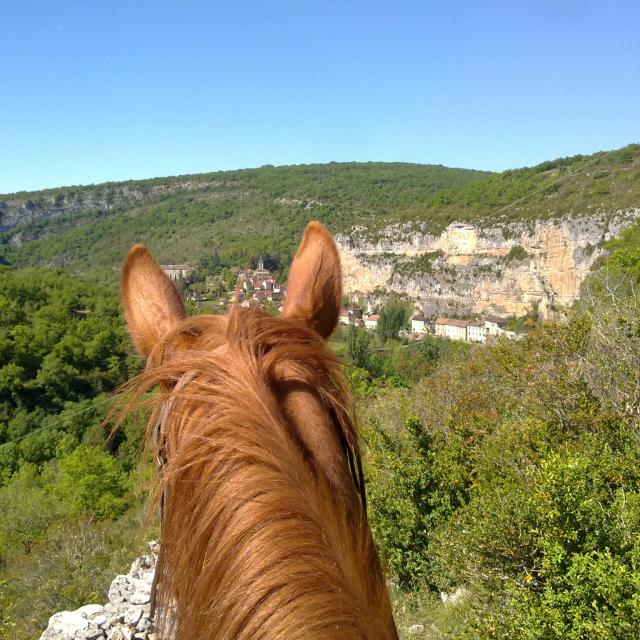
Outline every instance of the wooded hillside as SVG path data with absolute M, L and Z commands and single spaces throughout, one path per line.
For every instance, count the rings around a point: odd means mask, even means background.
M 288 265 L 305 223 L 313 217 L 322 221 L 335 233 L 349 230 L 354 225 L 364 225 L 374 237 L 376 230 L 395 222 L 420 222 L 435 234 L 456 219 L 482 224 L 550 218 L 637 207 L 640 202 L 640 145 L 631 145 L 620 150 L 554 160 L 532 167 L 495 174 L 436 166 L 379 163 L 310 165 L 253 169 L 0 196 L 0 259 L 16 266 L 52 265 L 78 270 L 118 267 L 130 244 L 143 240 L 162 263 L 199 262 L 216 250 L 224 266 L 245 265 L 262 253 L 274 255 L 280 264 Z

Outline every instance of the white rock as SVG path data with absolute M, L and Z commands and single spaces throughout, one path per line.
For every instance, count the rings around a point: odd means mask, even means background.
M 149 618 L 142 616 L 144 617 L 141 617 L 137 624 L 136 629 L 136 630 L 141 632 L 150 630 L 151 626 L 152 626 L 151 622 Z
M 51 639 L 61 640 L 72 639 L 76 632 L 88 627 L 89 623 L 83 615 L 76 612 L 66 611 L 54 614 L 49 620 L 49 624 L 47 630 L 41 635 L 41 640 L 47 640 Z
M 151 598 L 150 592 L 140 591 L 133 592 L 129 598 L 129 603 L 137 605 L 141 605 L 149 603 Z
M 107 616 L 103 614 L 98 614 L 100 615 L 96 615 L 92 616 L 91 620 L 92 624 L 94 624 L 98 626 L 103 627 L 106 625 L 107 621 Z
M 134 560 L 129 574 L 116 576 L 110 586 L 108 594 L 109 602 L 104 605 L 88 604 L 73 612 L 65 611 L 53 615 L 50 619 L 48 629 L 41 635 L 41 640 L 155 640 L 151 610 L 151 587 L 153 580 L 158 549 L 156 543 L 150 543 L 151 553 Z
M 97 604 L 89 604 L 83 606 L 76 610 L 77 612 L 86 617 L 89 618 L 97 614 L 101 614 L 104 610 L 104 606 Z
M 125 611 L 124 622 L 127 625 L 135 626 L 138 622 L 142 616 L 142 610 L 141 606 L 133 605 Z
M 76 640 L 100 640 L 101 638 L 105 638 L 105 634 L 104 630 L 92 624 L 87 628 L 77 632 L 74 636 Z

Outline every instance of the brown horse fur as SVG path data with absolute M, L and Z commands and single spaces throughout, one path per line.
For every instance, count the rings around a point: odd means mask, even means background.
M 323 343 L 336 326 L 341 298 L 341 278 L 338 254 L 330 234 L 318 222 L 311 222 L 293 262 L 284 314 L 279 318 L 235 306 L 227 316 L 186 317 L 176 290 L 143 246 L 137 245 L 128 255 L 122 275 L 124 309 L 135 345 L 147 356 L 147 368 L 134 382 L 130 408 L 136 407 L 145 392 L 159 385 L 148 429 L 149 440 L 161 412 L 165 414 L 160 442 L 166 463 L 159 475 L 164 500 L 158 587 L 158 629 L 181 640 L 252 639 L 397 639 L 385 581 L 367 521 L 358 442 L 349 398 L 339 361 Z

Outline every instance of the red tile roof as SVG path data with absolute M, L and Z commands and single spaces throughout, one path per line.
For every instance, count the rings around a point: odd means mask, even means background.
M 454 326 L 458 327 L 465 328 L 469 325 L 469 322 L 465 320 L 442 318 L 441 317 L 436 319 L 436 325 L 443 325 Z

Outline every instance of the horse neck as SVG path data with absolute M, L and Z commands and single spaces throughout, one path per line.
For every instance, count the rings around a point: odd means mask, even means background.
M 355 638 L 396 638 L 385 582 L 366 519 L 353 483 L 343 482 L 349 473 L 343 460 L 340 474 L 326 467 L 310 447 L 301 446 L 300 435 L 282 409 L 281 400 L 266 387 L 250 363 L 243 367 L 234 366 L 211 382 L 200 376 L 173 398 L 171 417 L 165 426 L 170 461 L 164 475 L 165 498 L 160 569 L 160 604 L 165 616 L 175 603 L 178 638 Z

